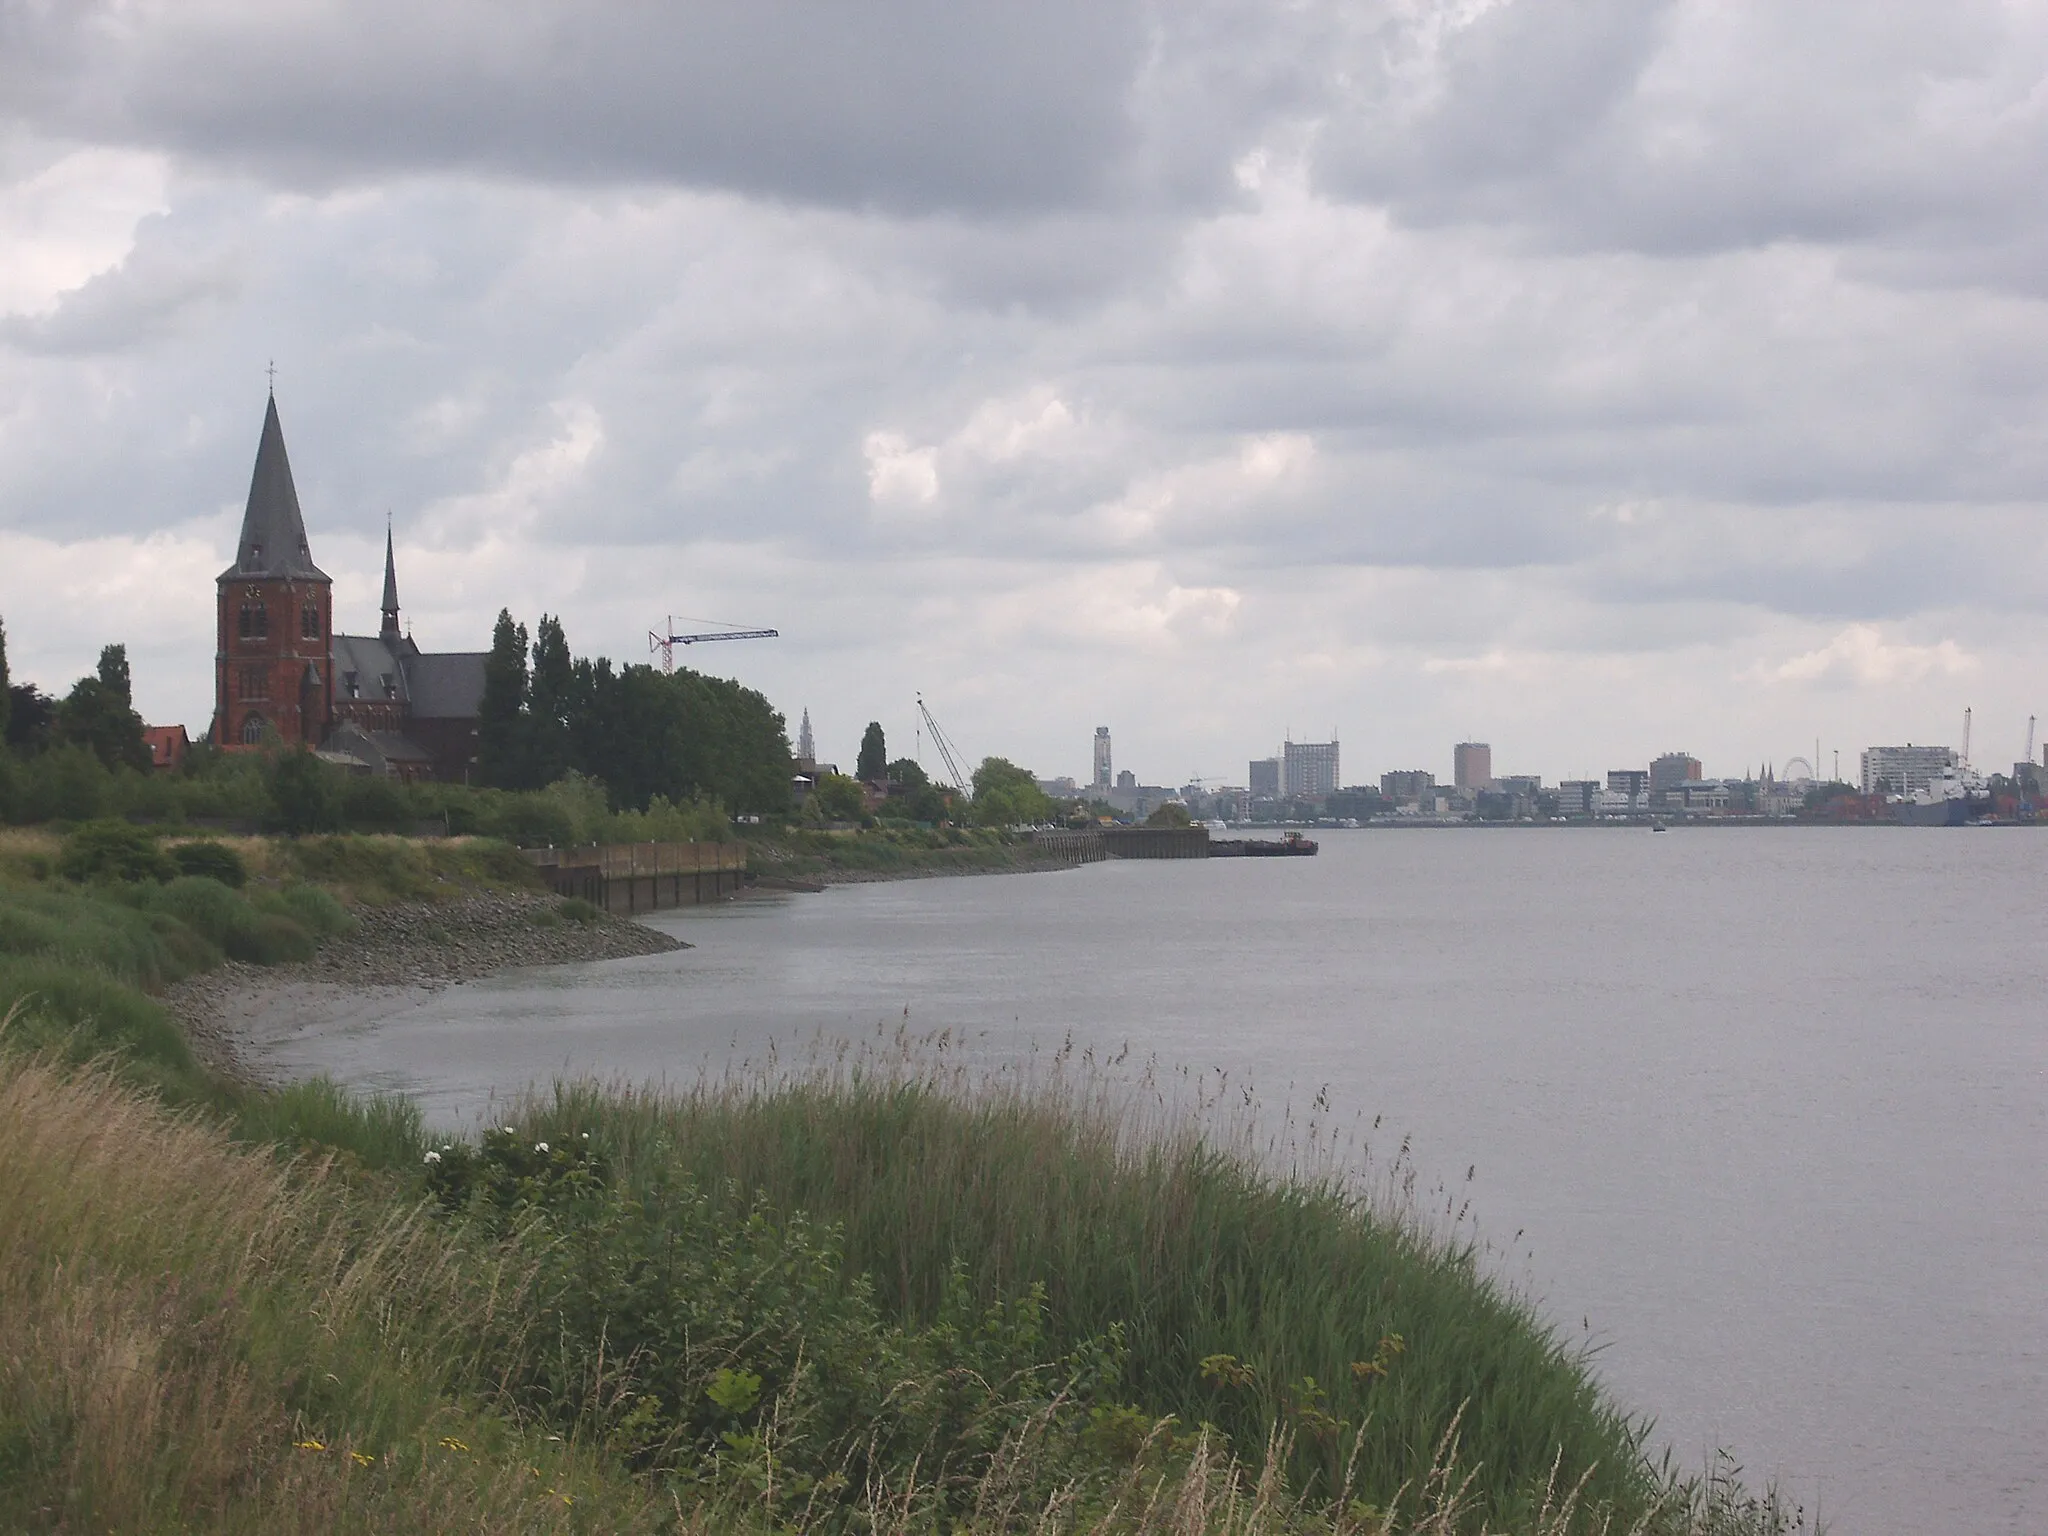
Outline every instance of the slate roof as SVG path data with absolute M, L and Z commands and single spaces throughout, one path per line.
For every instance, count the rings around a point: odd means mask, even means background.
M 422 653 L 410 638 L 388 640 L 382 636 L 335 635 L 331 639 L 337 699 L 394 700 L 405 706 L 412 717 L 426 719 L 469 719 L 479 714 L 487 653 Z M 349 673 L 356 674 L 356 693 L 348 693 Z M 387 674 L 392 680 L 389 693 L 383 681 Z
M 480 712 L 487 653 L 415 653 L 407 664 L 413 716 L 424 719 L 475 718 Z
M 268 402 L 234 564 L 216 579 L 287 578 L 328 582 L 329 578 L 312 563 L 304 522 L 288 462 L 274 395 Z

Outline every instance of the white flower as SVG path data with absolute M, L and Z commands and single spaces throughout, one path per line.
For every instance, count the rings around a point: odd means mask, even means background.
M 441 1160 L 441 1155 L 438 1151 L 429 1150 L 425 1155 L 424 1161 L 428 1164 L 438 1164 Z
M 548 1142 L 543 1141 L 535 1144 L 534 1150 L 539 1153 L 546 1153 L 550 1150 Z
M 504 1134 L 511 1135 L 516 1133 L 516 1128 L 507 1124 L 503 1129 Z
M 586 1132 L 581 1133 L 581 1139 L 587 1140 L 590 1139 L 590 1133 Z

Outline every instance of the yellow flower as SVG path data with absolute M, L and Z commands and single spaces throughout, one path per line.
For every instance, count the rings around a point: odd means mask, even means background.
M 471 1449 L 465 1442 L 453 1437 L 445 1436 L 438 1442 L 443 1448 L 453 1451 L 466 1453 Z
M 357 1451 L 350 1451 L 350 1457 L 358 1466 L 367 1467 L 373 1464 L 376 1458 L 372 1455 Z

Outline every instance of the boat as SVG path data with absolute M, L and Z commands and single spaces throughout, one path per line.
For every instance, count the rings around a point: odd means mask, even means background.
M 1319 844 L 1297 832 L 1290 832 L 1280 839 L 1258 839 L 1210 840 L 1209 857 L 1315 856 L 1319 851 Z
M 1990 808 L 1981 777 L 1969 769 L 1950 766 L 1928 785 L 1893 801 L 1894 816 L 1901 825 L 1949 827 L 1966 825 L 1976 815 L 1981 815 Z

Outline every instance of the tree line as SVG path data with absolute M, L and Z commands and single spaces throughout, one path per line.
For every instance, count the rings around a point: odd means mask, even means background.
M 685 669 L 670 675 L 644 664 L 615 665 L 607 658 L 572 657 L 560 618 L 543 614 L 533 633 L 501 609 L 488 658 L 478 728 L 478 771 L 485 785 L 508 790 L 537 790 L 573 773 L 602 782 L 614 809 L 639 811 L 659 797 L 670 802 L 717 801 L 732 813 L 777 814 L 789 808 L 793 766 L 785 719 L 755 689 Z

